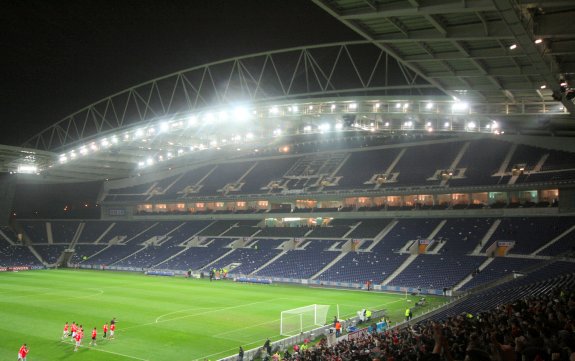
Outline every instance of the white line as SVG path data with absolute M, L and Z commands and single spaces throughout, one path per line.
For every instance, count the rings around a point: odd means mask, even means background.
M 116 355 L 129 358 L 138 360 L 143 361 L 149 361 L 149 360 L 133 356 L 115 352 L 106 350 L 98 349 L 93 347 L 89 347 L 85 345 L 80 345 L 80 347 L 87 348 L 90 350 L 98 351 Z M 64 341 L 64 340 L 60 342 L 63 343 L 68 343 L 72 346 L 76 345 L 74 344 L 76 343 L 71 343 L 68 341 Z
M 239 350 L 239 348 L 234 348 L 226 350 L 216 353 L 202 356 L 202 357 L 194 359 L 191 361 L 196 361 L 206 359 L 216 355 L 218 355 L 230 352 L 234 350 Z M 255 344 L 260 344 L 264 341 L 268 339 L 268 338 L 264 339 L 258 340 L 245 344 L 241 345 L 243 346 L 247 346 Z M 269 337 L 270 340 L 279 339 L 278 335 L 273 337 Z
M 238 308 L 249 306 L 262 303 L 268 303 L 279 299 L 272 299 L 265 301 L 261 301 L 233 306 L 223 308 L 213 309 L 209 311 L 202 312 L 189 315 L 172 318 L 167 320 L 163 320 L 146 323 L 144 324 L 136 325 L 129 327 L 123 328 L 122 332 L 123 331 L 130 329 L 153 325 L 160 323 L 183 319 L 186 318 L 199 316 L 211 313 L 216 312 Z
M 97 296 L 98 296 L 104 293 L 104 290 L 102 289 L 91 288 L 87 288 L 87 290 L 95 290 L 99 292 L 95 294 L 93 294 L 82 296 L 77 296 L 65 298 L 63 300 L 79 299 L 86 298 L 91 298 Z
M 155 322 L 158 323 L 162 318 L 172 314 L 174 314 L 190 310 L 199 310 L 208 309 L 212 309 L 215 307 L 199 307 L 195 308 L 189 308 L 176 311 L 164 314 L 161 315 L 156 318 Z
M 212 336 L 212 337 L 221 338 L 223 338 L 220 336 L 236 332 L 242 330 L 248 329 L 261 326 L 266 324 L 273 323 L 277 323 L 281 320 L 279 319 L 277 319 L 265 322 L 264 322 L 241 328 L 238 328 L 233 330 L 220 333 L 213 335 Z

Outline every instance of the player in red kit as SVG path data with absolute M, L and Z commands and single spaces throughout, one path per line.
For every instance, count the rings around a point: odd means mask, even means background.
M 21 347 L 18 352 L 18 361 L 26 361 L 26 358 L 29 351 L 29 349 L 25 343 L 21 346 Z
M 95 346 L 96 346 L 96 343 L 97 331 L 95 326 L 92 331 L 92 340 L 90 344 L 90 345 Z
M 105 323 L 103 326 L 103 338 L 107 338 L 106 337 L 108 330 L 108 323 Z
M 63 340 L 68 337 L 69 333 L 69 326 L 67 321 L 64 326 L 63 331 L 62 340 Z
M 77 326 L 75 322 L 73 322 L 71 326 L 71 332 L 72 332 L 71 336 L 72 336 L 71 340 L 73 343 L 75 339 L 77 334 L 78 328 L 78 324 Z
M 115 329 L 116 328 L 115 323 L 112 323 L 110 326 L 110 335 L 109 339 L 114 339 Z
M 76 343 L 74 351 L 76 352 L 81 345 L 81 343 L 83 335 L 83 331 L 81 327 L 77 330 L 75 338 L 75 341 Z

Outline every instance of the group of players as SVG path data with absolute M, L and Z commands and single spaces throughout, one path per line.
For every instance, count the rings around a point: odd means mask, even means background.
M 84 336 L 84 330 L 82 324 L 78 324 L 74 322 L 70 325 L 66 322 L 63 329 L 62 340 L 65 340 L 69 337 L 71 337 L 71 342 L 75 343 L 74 352 L 78 351 L 79 347 L 81 346 L 82 340 Z M 111 340 L 115 338 L 116 323 L 116 319 L 114 318 L 110 321 L 110 325 L 106 322 L 102 327 L 103 333 L 103 338 L 106 338 L 109 330 L 109 335 L 108 340 Z M 91 333 L 91 339 L 90 346 L 96 346 L 97 336 L 97 329 L 98 328 L 94 327 Z
M 84 330 L 82 324 L 78 324 L 74 322 L 70 325 L 66 322 L 63 329 L 62 340 L 66 340 L 69 336 L 75 345 L 74 352 L 78 351 L 79 347 L 81 346 L 82 340 L 84 336 Z M 114 318 L 109 322 L 109 326 L 107 322 L 103 325 L 103 338 L 106 338 L 109 330 L 109 335 L 108 340 L 111 340 L 115 338 L 116 323 L 116 319 Z M 29 348 L 25 342 L 21 347 L 18 352 L 18 361 L 26 361 L 27 354 L 29 353 Z M 91 334 L 91 339 L 90 346 L 96 346 L 97 334 L 97 329 L 98 328 L 94 327 Z

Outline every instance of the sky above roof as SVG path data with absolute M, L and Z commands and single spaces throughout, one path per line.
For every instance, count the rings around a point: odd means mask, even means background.
M 3 3 L 0 15 L 0 43 L 3 49 L 0 58 L 1 83 L 0 124 L 0 144 L 17 145 L 66 116 L 100 99 L 129 87 L 179 70 L 217 60 L 264 51 L 300 46 L 359 39 L 357 35 L 308 0 L 181 0 L 97 1 L 93 0 L 59 1 L 9 0 Z

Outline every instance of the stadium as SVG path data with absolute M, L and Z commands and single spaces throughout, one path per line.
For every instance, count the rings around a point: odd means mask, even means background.
M 31 360 L 264 360 L 380 360 L 473 359 L 572 360 L 575 354 L 575 257 L 575 32 L 571 21 L 575 8 L 571 1 L 483 0 L 313 0 L 309 2 L 362 39 L 279 49 L 216 60 L 141 82 L 89 104 L 33 135 L 20 145 L 0 145 L 0 294 L 1 359 L 10 359 L 22 344 L 29 345 Z M 83 324 L 86 336 L 75 353 L 71 337 L 61 329 L 65 322 Z M 117 334 L 104 339 L 102 324 L 117 322 Z M 97 334 L 92 345 L 88 337 L 93 328 Z

